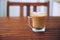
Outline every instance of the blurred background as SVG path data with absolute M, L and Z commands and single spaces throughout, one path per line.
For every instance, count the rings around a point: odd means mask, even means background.
M 14 2 L 45 2 L 43 1 L 47 2 L 48 0 L 5 0 L 0 0 L 0 17 L 4 17 L 7 16 L 7 1 Z M 60 8 L 60 3 L 55 2 L 57 1 L 51 0 L 50 0 L 48 1 L 50 1 L 50 9 L 49 7 L 50 10 L 49 15 L 52 16 L 60 16 L 60 10 L 59 12 Z M 9 15 L 14 17 L 18 17 L 20 14 L 20 7 L 18 6 L 10 6 L 9 9 Z M 45 12 L 45 14 L 47 10 L 45 9 L 48 9 L 44 6 L 37 6 L 37 12 Z M 28 7 L 24 6 L 24 16 L 26 16 L 26 10 L 27 12 L 26 8 Z M 33 6 L 30 6 L 30 11 L 31 9 L 30 13 L 33 12 Z

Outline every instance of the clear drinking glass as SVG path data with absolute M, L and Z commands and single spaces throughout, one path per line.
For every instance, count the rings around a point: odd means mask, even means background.
M 37 32 L 45 32 L 46 27 L 45 26 L 45 20 L 47 15 L 45 14 L 47 13 L 36 12 L 32 12 L 32 15 L 30 16 L 28 16 L 28 23 L 29 25 L 32 29 L 32 31 Z

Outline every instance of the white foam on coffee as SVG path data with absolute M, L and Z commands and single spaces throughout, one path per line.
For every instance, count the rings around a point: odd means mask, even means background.
M 41 16 L 46 16 L 47 14 L 46 13 L 38 12 L 34 12 L 33 11 L 32 16 L 43 17 Z

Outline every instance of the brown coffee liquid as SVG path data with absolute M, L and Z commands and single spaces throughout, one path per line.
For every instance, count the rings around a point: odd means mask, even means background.
M 42 16 L 34 16 L 36 15 L 32 16 L 32 23 L 34 28 L 43 28 L 44 27 L 45 17 L 45 16 L 40 15 Z

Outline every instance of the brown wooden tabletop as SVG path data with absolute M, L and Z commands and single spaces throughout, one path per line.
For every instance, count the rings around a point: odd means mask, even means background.
M 42 33 L 37 33 L 33 32 L 29 26 L 28 27 L 27 17 L 9 17 L 11 18 L 4 17 L 0 17 L 0 40 L 60 40 L 60 17 L 49 17 L 49 19 L 47 19 L 46 24 L 46 29 L 47 27 L 46 32 Z

